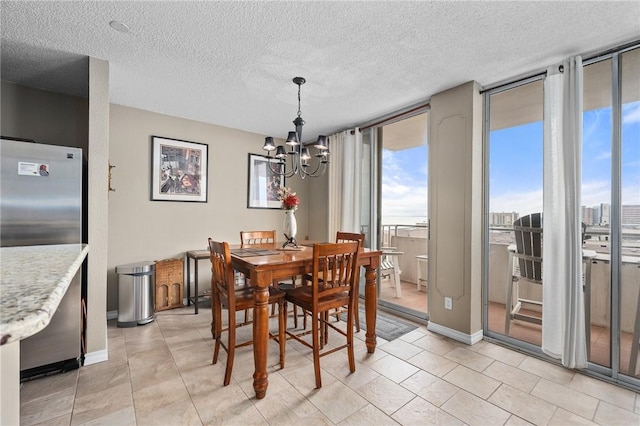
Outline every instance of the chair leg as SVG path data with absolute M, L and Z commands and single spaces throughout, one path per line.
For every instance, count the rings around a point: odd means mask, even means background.
M 280 367 L 282 370 L 285 366 L 285 354 L 286 340 L 285 335 L 287 316 L 286 303 L 281 299 L 278 305 L 279 320 L 278 337 L 279 346 L 280 352 Z
M 356 371 L 354 352 L 353 339 L 354 318 L 357 311 L 355 311 L 352 309 L 348 311 L 347 318 L 347 347 L 349 364 L 350 372 L 352 373 Z M 351 304 L 356 305 L 355 301 Z
M 220 310 L 216 307 L 216 303 L 214 299 L 215 297 L 216 296 L 212 295 L 211 300 L 212 319 L 211 324 L 211 331 L 212 337 L 215 341 L 217 337 L 216 321 L 217 313 Z
M 507 292 L 505 304 L 505 335 L 509 337 L 512 305 L 513 287 L 514 284 L 513 279 L 513 257 L 511 253 L 509 255 L 508 269 L 507 286 Z
M 306 330 L 307 328 L 307 316 L 308 312 L 301 308 L 302 309 L 303 317 L 303 329 Z
M 402 291 L 400 279 L 400 271 L 398 267 L 398 260 L 397 255 L 394 259 L 393 274 L 394 277 L 393 280 L 395 284 L 396 292 L 396 297 L 398 298 L 402 298 Z
M 635 320 L 633 339 L 630 356 L 630 359 L 629 366 L 630 364 L 629 373 L 631 376 L 635 376 L 636 372 L 637 360 L 638 356 L 638 352 L 640 344 L 640 295 L 639 293 L 636 311 L 636 322 Z
M 221 315 L 222 307 L 219 299 L 215 298 L 216 300 L 212 299 L 212 303 L 215 307 L 213 314 L 214 314 L 214 319 L 212 319 L 212 326 L 213 330 L 212 333 L 215 337 L 215 343 L 212 364 L 216 364 L 218 359 L 219 352 L 221 341 L 222 327 L 221 323 L 222 313 Z
M 324 311 L 324 320 L 322 324 L 323 328 L 323 336 L 324 340 L 323 342 L 323 346 L 327 344 L 328 344 L 328 332 L 329 328 L 328 327 L 329 315 L 328 311 Z
M 322 385 L 321 381 L 320 362 L 319 350 L 320 351 L 319 321 L 321 313 L 319 314 L 312 314 L 312 329 L 313 349 L 314 367 L 316 383 L 316 388 L 320 389 Z
M 354 309 L 355 319 L 355 324 L 356 332 L 360 332 L 360 328 L 359 311 L 359 297 L 358 295 L 355 299 L 354 304 L 355 305 L 353 311 Z
M 224 382 L 224 386 L 229 385 L 234 362 L 235 351 L 236 341 L 236 324 L 235 311 L 230 306 L 229 313 L 229 319 L 228 342 L 228 350 L 226 368 Z

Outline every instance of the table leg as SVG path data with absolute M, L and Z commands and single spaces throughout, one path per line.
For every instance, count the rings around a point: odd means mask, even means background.
M 375 333 L 376 328 L 377 304 L 376 269 L 378 265 L 370 265 L 365 267 L 365 310 L 367 327 L 366 328 L 366 337 L 365 341 L 368 353 L 374 353 L 377 342 L 377 337 Z
M 195 291 L 194 298 L 194 314 L 198 314 L 199 290 L 198 289 L 199 282 L 198 284 L 198 263 L 199 263 L 198 259 L 194 259 L 194 293 Z
M 190 288 L 191 284 L 190 279 L 191 277 L 190 272 L 190 268 L 191 258 L 187 253 L 186 257 L 187 267 L 187 276 L 186 280 L 187 286 L 186 284 L 187 296 L 187 306 L 190 306 L 191 302 L 190 293 Z
M 271 281 L 271 274 L 257 275 L 252 271 L 250 278 L 254 286 L 253 337 L 254 344 L 253 344 L 255 372 L 253 376 L 254 380 L 253 384 L 257 399 L 261 399 L 265 397 L 268 385 L 267 361 L 268 357 L 269 329 L 269 313 L 268 304 L 269 292 L 268 287 Z

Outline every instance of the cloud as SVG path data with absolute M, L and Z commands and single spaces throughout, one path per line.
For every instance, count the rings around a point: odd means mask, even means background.
M 393 182 L 383 182 L 382 186 L 383 212 L 383 216 L 427 216 L 427 207 L 428 191 L 426 182 L 422 185 L 407 185 L 392 181 Z
M 594 159 L 597 160 L 610 160 L 611 158 L 611 152 L 609 151 L 606 151 L 602 152 L 598 153 L 600 154 L 595 155 Z
M 383 159 L 382 182 L 381 191 L 383 203 L 382 208 L 382 213 L 383 217 L 397 216 L 410 217 L 427 217 L 427 209 L 428 191 L 426 173 L 421 175 L 420 170 L 412 169 L 403 157 L 393 151 L 387 150 L 382 150 Z
M 623 105 L 622 112 L 623 117 L 622 118 L 623 124 L 627 124 L 640 123 L 640 102 L 634 102 L 632 103 Z
M 543 192 L 541 188 L 530 191 L 514 192 L 505 193 L 495 197 L 491 197 L 490 202 L 490 212 L 516 212 L 522 215 L 538 212 L 542 212 L 543 204 Z
M 582 183 L 582 196 L 581 205 L 589 207 L 597 206 L 603 203 L 610 203 L 611 198 L 610 183 L 607 181 L 600 180 L 602 181 L 586 181 Z

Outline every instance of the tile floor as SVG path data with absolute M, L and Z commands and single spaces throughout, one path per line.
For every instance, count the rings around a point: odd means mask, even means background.
M 321 359 L 323 387 L 316 391 L 310 351 L 295 341 L 288 342 L 285 368 L 279 371 L 277 344 L 272 342 L 269 361 L 269 388 L 265 399 L 255 400 L 252 386 L 253 360 L 250 346 L 237 350 L 232 382 L 227 388 L 222 385 L 226 355 L 221 350 L 221 361 L 211 366 L 213 342 L 210 333 L 210 309 L 203 309 L 195 316 L 191 307 L 158 313 L 156 322 L 134 328 L 117 328 L 114 320 L 109 322 L 108 333 L 109 361 L 84 367 L 75 371 L 26 382 L 21 387 L 21 423 L 55 425 L 83 424 L 100 425 L 188 425 L 212 424 L 311 425 L 319 424 L 360 425 L 390 424 L 417 425 L 440 424 L 461 425 L 590 424 L 613 425 L 640 425 L 640 394 L 573 372 L 491 343 L 482 342 L 470 347 L 430 332 L 423 326 L 391 342 L 379 341 L 375 354 L 367 354 L 363 332 L 356 334 L 356 372 L 349 375 L 346 351 L 340 351 Z M 238 336 L 250 336 L 252 327 L 244 327 Z M 341 340 L 338 334 L 330 336 L 330 343 Z

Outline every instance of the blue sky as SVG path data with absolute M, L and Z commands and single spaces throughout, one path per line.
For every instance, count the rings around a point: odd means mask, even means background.
M 521 126 L 491 132 L 490 171 L 490 210 L 494 212 L 505 212 L 516 211 L 521 215 L 542 210 L 542 121 Z M 591 207 L 604 203 L 611 203 L 611 108 L 604 108 L 585 112 L 583 118 L 582 189 L 582 205 Z M 640 205 L 640 101 L 623 105 L 622 156 L 622 196 L 623 204 L 632 205 Z
M 542 172 L 542 121 L 521 126 L 493 131 L 490 137 L 490 212 L 507 212 L 516 211 L 522 215 L 542 210 Z M 383 208 L 383 217 L 426 217 L 427 201 L 427 146 L 421 146 L 401 151 L 383 150 L 382 190 Z M 589 207 L 610 202 L 611 168 L 611 110 L 607 108 L 585 112 L 583 119 L 583 161 L 582 204 Z M 640 205 L 640 101 L 623 105 L 622 188 L 623 205 Z
M 427 202 L 427 167 L 428 161 L 426 144 L 414 148 L 398 151 L 383 150 L 382 191 L 382 212 L 383 218 L 388 217 L 426 218 Z M 417 221 L 409 219 L 409 224 Z

